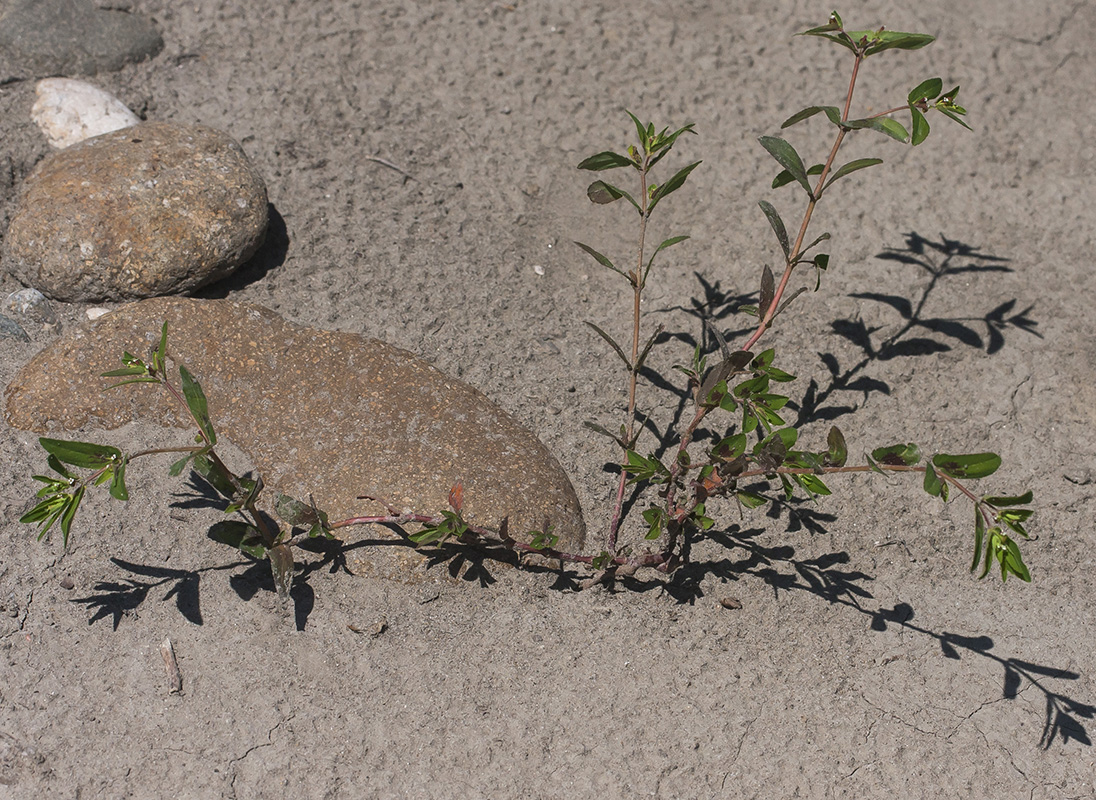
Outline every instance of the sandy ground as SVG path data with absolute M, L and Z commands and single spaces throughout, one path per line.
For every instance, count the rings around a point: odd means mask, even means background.
M 1096 137 L 1086 93 L 1096 82 L 1096 6 L 1082 2 L 919 2 L 865 2 L 842 10 L 848 22 L 938 34 L 933 48 L 869 60 L 857 97 L 877 111 L 927 76 L 962 85 L 974 133 L 938 120 L 927 144 L 912 151 L 879 136 L 860 137 L 847 152 L 886 158 L 820 207 L 816 229 L 833 231 L 833 264 L 818 294 L 802 298 L 770 336 L 798 400 L 813 393 L 803 434 L 820 443 L 836 421 L 856 454 L 899 440 L 950 451 L 997 450 L 1006 462 L 984 491 L 1036 491 L 1035 539 L 1025 547 L 1034 583 L 977 581 L 968 575 L 969 506 L 929 504 L 916 483 L 856 476 L 818 506 L 738 518 L 733 509 L 670 587 L 653 580 L 577 593 L 555 575 L 487 565 L 456 581 L 440 562 L 424 585 L 354 577 L 318 555 L 295 586 L 293 614 L 279 615 L 268 576 L 204 536 L 217 515 L 158 467 L 132 470 L 129 507 L 89 500 L 68 553 L 16 522 L 45 463 L 32 435 L 3 428 L 0 482 L 0 797 L 234 797 L 1093 798 L 1094 726 L 1096 328 L 1092 320 Z M 667 374 L 701 333 L 695 304 L 705 304 L 729 336 L 746 328 L 731 312 L 778 256 L 756 200 L 770 198 L 793 217 L 792 190 L 768 190 L 775 166 L 755 141 L 803 105 L 839 102 L 848 76 L 837 48 L 791 34 L 824 20 L 830 8 L 809 2 L 268 2 L 134 0 L 126 5 L 155 19 L 167 44 L 156 60 L 95 79 L 144 116 L 217 126 L 239 139 L 266 179 L 276 215 L 267 247 L 237 278 L 204 293 L 263 303 L 296 322 L 382 337 L 471 382 L 538 434 L 573 476 L 593 536 L 605 528 L 613 451 L 580 424 L 616 421 L 625 401 L 617 361 L 582 323 L 591 319 L 623 338 L 630 312 L 626 286 L 569 244 L 576 238 L 613 253 L 630 253 L 634 234 L 624 208 L 592 209 L 577 161 L 630 135 L 624 107 L 668 125 L 694 121 L 700 136 L 682 143 L 676 162 L 705 161 L 666 206 L 659 233 L 693 235 L 658 266 L 646 311 L 672 334 L 650 365 Z M 0 220 L 5 228 L 19 183 L 48 148 L 29 118 L 33 80 L 0 84 Z M 0 341 L 0 381 L 58 334 L 27 323 L 33 342 Z M 80 435 L 129 444 L 175 441 L 170 433 L 139 427 Z M 166 635 L 175 643 L 184 691 L 171 695 L 158 647 Z M 640 400 L 664 426 L 678 398 L 647 384 Z M 803 151 L 827 132 L 817 119 L 790 134 Z M 910 326 L 891 303 L 856 295 L 873 292 L 907 300 L 918 313 Z M 84 307 L 58 306 L 65 327 L 79 323 Z

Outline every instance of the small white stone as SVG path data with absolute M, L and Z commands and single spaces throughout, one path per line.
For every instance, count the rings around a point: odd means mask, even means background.
M 533 266 L 533 271 L 539 276 L 543 276 L 545 273 L 544 267 L 538 264 Z
M 86 310 L 85 313 L 89 320 L 95 320 L 111 312 L 110 309 L 99 307 L 94 307 Z
M 31 110 L 31 117 L 47 137 L 51 146 L 62 149 L 92 137 L 138 124 L 141 120 L 119 100 L 109 93 L 89 83 L 67 78 L 48 78 L 38 82 L 36 86 L 37 99 Z

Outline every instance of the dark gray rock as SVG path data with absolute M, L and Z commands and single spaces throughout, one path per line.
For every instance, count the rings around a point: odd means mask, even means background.
M 150 122 L 92 138 L 45 157 L 26 179 L 4 241 L 3 266 L 22 283 L 65 302 L 135 299 L 190 291 L 228 276 L 249 258 L 261 244 L 268 224 L 268 203 L 265 185 L 237 143 L 224 133 L 200 126 Z
M 85 0 L 13 0 L 0 20 L 0 47 L 16 65 L 21 65 L 37 77 L 57 75 L 88 74 L 118 70 L 127 63 L 140 61 L 155 56 L 163 48 L 163 40 L 153 24 L 143 17 L 119 10 L 98 8 Z
M 88 425 L 115 428 L 135 419 L 192 429 L 186 413 L 158 386 L 139 384 L 102 392 L 110 382 L 99 374 L 118 367 L 123 349 L 143 356 L 156 344 L 163 321 L 168 323 L 169 355 L 186 365 L 204 387 L 215 429 L 245 452 L 270 488 L 306 500 L 311 495 L 332 520 L 385 512 L 378 503 L 356 499 L 361 495 L 380 496 L 398 508 L 431 515 L 446 509 L 450 487 L 463 485 L 464 514 L 470 521 L 494 528 L 507 516 L 515 539 L 550 520 L 564 550 L 582 551 L 585 529 L 578 500 L 562 467 L 539 441 L 480 393 L 405 352 L 375 339 L 293 325 L 260 306 L 224 301 L 163 298 L 127 305 L 66 335 L 29 362 L 6 389 L 6 418 L 13 427 L 45 433 Z M 381 546 L 353 549 L 351 556 L 364 571 L 391 577 L 412 577 L 423 560 L 414 550 Z M 386 531 L 373 525 L 364 535 L 384 538 Z
M 24 329 L 18 323 L 4 315 L 0 315 L 0 337 L 14 339 L 20 341 L 29 342 L 30 338 Z

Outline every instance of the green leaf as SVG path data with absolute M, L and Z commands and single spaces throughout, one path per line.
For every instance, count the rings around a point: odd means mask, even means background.
M 938 97 L 942 90 L 942 79 L 938 77 L 925 80 L 912 90 L 908 95 L 908 102 L 912 105 L 917 103 L 922 100 L 932 100 Z
M 612 439 L 623 447 L 626 445 L 623 438 L 611 432 L 602 426 L 596 423 L 584 420 L 583 425 L 589 429 L 595 432 Z
M 928 136 L 930 131 L 930 127 L 923 113 L 916 108 L 911 108 L 912 125 L 911 126 L 911 145 L 916 146 L 923 142 Z
M 632 371 L 632 365 L 629 359 L 620 345 L 615 342 L 607 333 L 594 323 L 586 321 L 586 324 L 602 337 L 614 350 L 622 360 L 629 371 Z
M 968 124 L 960 118 L 957 108 L 949 108 L 939 105 L 935 107 L 942 113 L 968 130 L 972 130 Z M 965 113 L 964 109 L 961 113 Z
M 633 122 L 636 128 L 638 139 L 645 152 L 647 151 L 648 144 L 650 136 L 648 132 L 648 128 L 653 129 L 653 125 L 646 126 L 631 112 L 626 110 L 626 112 Z
M 827 181 L 822 191 L 824 191 L 835 182 L 839 179 L 853 172 L 883 163 L 882 159 L 874 158 L 865 158 L 855 160 L 844 165 L 837 170 Z
M 558 542 L 558 536 L 549 532 L 532 531 L 530 533 L 531 539 L 528 545 L 536 550 L 553 549 Z
M 745 452 L 748 441 L 745 434 L 739 433 L 725 438 L 715 445 L 710 452 L 712 458 L 727 462 L 735 460 Z
M 867 57 L 891 49 L 915 50 L 922 48 L 935 41 L 935 37 L 927 34 L 921 34 L 882 30 L 874 31 L 848 31 L 847 35 L 853 40 L 857 42 L 866 37 L 869 42 L 876 42 L 869 45 L 864 52 Z
M 876 117 L 872 118 L 848 121 L 845 125 L 852 129 L 872 129 L 882 132 L 903 143 L 909 141 L 909 135 L 905 128 L 897 121 L 886 117 Z
M 644 511 L 642 515 L 649 528 L 647 533 L 644 538 L 647 540 L 653 540 L 658 539 L 662 532 L 665 515 L 663 509 L 655 506 Z
M 279 599 L 284 603 L 289 599 L 294 569 L 294 561 L 291 550 L 286 544 L 278 544 L 266 552 L 269 560 L 272 574 Z
M 591 247 L 575 240 L 574 244 L 593 257 L 598 263 L 623 276 L 631 282 L 633 279 L 618 268 L 605 256 Z
M 809 196 L 813 198 L 812 190 L 807 175 L 806 170 L 800 157 L 791 144 L 784 140 L 777 137 L 763 136 L 758 139 L 762 145 L 779 164 L 791 174 L 794 179 L 801 184 Z
M 918 463 L 922 457 L 919 448 L 915 443 L 899 444 L 878 448 L 872 451 L 871 458 L 882 464 L 890 466 L 912 466 Z
M 645 283 L 656 256 L 662 251 L 674 245 L 690 238 L 688 235 L 682 235 L 669 238 L 663 241 L 654 252 L 649 259 L 645 269 L 643 278 Z
M 605 570 L 612 562 L 612 555 L 606 551 L 603 551 L 591 560 L 591 568 L 597 571 Z
M 66 506 L 60 517 L 60 525 L 63 536 L 63 546 L 67 548 L 68 541 L 72 522 L 85 492 L 85 486 L 80 486 L 70 497 Z
M 147 368 L 142 366 L 134 366 L 130 367 L 125 367 L 101 373 L 99 377 L 119 377 L 142 376 L 147 376 L 148 372 Z M 158 382 L 157 378 L 147 377 L 140 382 Z M 126 383 L 139 382 L 137 381 L 130 381 Z
M 659 201 L 681 187 L 685 182 L 691 172 L 703 162 L 697 161 L 683 168 L 676 173 L 668 180 L 656 189 L 648 207 L 648 213 L 654 210 Z
M 638 210 L 640 209 L 639 205 L 629 193 L 603 181 L 596 181 L 591 183 L 587 190 L 587 195 L 590 200 L 596 204 L 603 205 L 611 203 L 621 198 L 625 198 Z
M 292 526 L 313 529 L 319 528 L 323 531 L 329 531 L 328 516 L 313 505 L 304 503 L 280 492 L 275 498 L 274 512 L 281 519 Z
M 782 170 L 773 180 L 771 185 L 773 189 L 792 183 L 795 179 L 790 172 L 786 170 Z M 807 169 L 807 176 L 820 175 L 824 168 L 823 164 L 816 164 Z
M 763 268 L 758 307 L 760 317 L 764 317 L 768 311 L 775 297 L 775 283 L 774 276 L 767 264 Z
M 982 573 L 978 576 L 979 580 L 984 579 L 989 572 L 997 546 L 1002 536 L 1000 528 L 994 527 L 988 531 L 989 540 L 985 548 Z
M 816 475 L 810 474 L 796 474 L 792 476 L 807 492 L 819 495 L 830 495 L 831 492 L 821 478 Z
M 656 483 L 662 483 L 669 474 L 669 470 L 655 457 L 645 457 L 632 450 L 626 450 L 626 462 L 620 466 L 625 472 L 634 476 L 629 483 L 636 483 L 643 480 L 650 480 Z
M 1023 560 L 1017 543 L 1008 536 L 1002 537 L 1003 551 L 999 551 L 999 557 L 1002 567 L 1002 580 L 1005 581 L 1009 572 L 1026 582 L 1031 582 L 1030 574 Z
M 792 427 L 788 427 L 776 431 L 768 437 L 778 437 L 782 442 L 786 450 L 790 451 L 794 446 L 798 438 L 798 432 L 796 428 Z
M 766 498 L 758 494 L 746 491 L 739 491 L 737 494 L 738 501 L 744 506 L 751 509 L 759 507 L 767 502 Z
M 158 373 L 162 374 L 165 368 L 167 336 L 168 323 L 166 321 L 162 324 L 161 335 L 157 348 L 154 352 L 152 358 L 153 369 Z
M 56 456 L 49 454 L 47 460 L 47 465 L 53 470 L 64 477 L 67 483 L 71 484 L 77 480 L 76 476 L 67 470 Z
M 842 433 L 836 426 L 832 426 L 827 437 L 827 442 L 828 450 L 824 457 L 825 466 L 838 467 L 844 466 L 847 460 L 848 452 L 846 442 Z
M 210 527 L 208 534 L 212 539 L 237 549 L 244 553 L 257 559 L 265 558 L 268 550 L 262 543 L 262 537 L 258 529 L 252 525 L 240 520 L 223 520 Z
M 983 502 L 996 508 L 1000 508 L 1023 505 L 1030 503 L 1033 499 L 1033 492 L 1029 490 L 1022 495 L 1016 496 L 993 496 L 983 498 Z
M 940 454 L 933 457 L 932 463 L 937 469 L 954 478 L 977 479 L 993 474 L 1001 465 L 1001 460 L 999 456 L 993 453 L 977 453 L 975 454 L 956 455 Z
M 632 160 L 623 155 L 610 151 L 605 151 L 589 157 L 582 161 L 578 166 L 579 169 L 593 171 L 600 171 L 631 166 L 635 166 Z
M 205 480 L 219 493 L 228 500 L 232 501 L 237 493 L 237 485 L 233 480 L 233 476 L 203 453 L 200 451 L 193 455 L 192 469 Z
M 819 35 L 826 32 L 835 31 L 840 31 L 843 26 L 842 20 L 837 11 L 832 11 L 829 20 L 826 25 L 814 28 L 795 35 Z
M 114 447 L 84 442 L 60 440 L 42 437 L 38 440 L 44 450 L 59 461 L 77 467 L 92 469 L 99 469 L 119 460 L 122 456 L 121 451 Z
M 834 106 L 811 106 L 800 111 L 790 117 L 781 124 L 781 129 L 787 128 L 811 117 L 819 113 L 825 113 L 828 118 L 834 125 L 841 126 L 842 124 L 840 112 L 838 108 Z
M 702 405 L 707 404 L 712 391 L 722 382 L 744 369 L 753 359 L 751 352 L 739 350 L 732 353 L 706 375 L 698 393 L 699 400 Z
M 216 445 L 216 435 L 209 417 L 207 400 L 200 385 L 185 367 L 181 365 L 180 372 L 183 395 L 189 409 L 209 446 Z
M 940 498 L 945 489 L 946 485 L 940 480 L 931 463 L 926 465 L 923 484 L 924 491 L 933 496 Z M 946 501 L 946 497 L 942 498 Z
M 640 371 L 645 361 L 658 338 L 664 332 L 664 326 L 660 324 L 651 335 L 643 348 L 639 354 L 633 369 L 637 375 Z
M 174 477 L 179 476 L 186 467 L 190 460 L 195 457 L 196 453 L 192 453 L 172 463 L 169 469 L 169 476 Z
M 19 522 L 27 524 L 37 523 L 41 522 L 51 515 L 60 511 L 68 504 L 68 495 L 55 495 L 50 496 L 36 505 L 30 510 L 20 517 Z M 43 531 L 39 538 L 43 535 L 45 531 Z
M 786 228 L 779 214 L 773 205 L 767 201 L 761 200 L 758 204 L 768 220 L 775 234 L 782 249 L 785 259 L 789 258 L 790 252 L 790 244 Z M 766 304 L 761 303 L 762 313 Z
M 112 470 L 113 473 L 109 490 L 110 495 L 116 499 L 122 501 L 128 501 L 129 495 L 125 482 L 125 472 L 127 461 L 123 458 Z

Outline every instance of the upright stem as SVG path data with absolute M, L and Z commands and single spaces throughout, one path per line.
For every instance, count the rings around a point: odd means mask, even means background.
M 810 222 L 847 130 L 840 128 L 814 189 L 811 194 L 793 246 L 790 250 L 780 282 L 775 291 L 773 298 L 761 318 L 757 328 L 740 350 L 749 351 L 765 333 L 779 310 L 780 304 L 799 258 Z M 695 415 L 683 433 L 678 448 L 678 456 L 669 468 L 670 472 L 665 498 L 666 510 L 671 519 L 680 522 L 690 510 L 678 509 L 676 502 L 676 487 L 681 474 L 688 471 L 688 467 L 684 466 L 680 454 L 688 450 L 696 430 L 711 408 L 698 403 Z M 858 51 L 855 55 L 855 61 L 841 118 L 842 122 L 848 120 L 855 86 L 863 54 Z M 676 528 L 672 528 L 666 550 L 672 551 L 676 544 Z
M 840 128 L 830 153 L 811 195 L 794 244 L 787 259 L 781 280 L 767 309 L 754 333 L 741 349 L 749 351 L 765 333 L 779 309 L 781 301 L 799 258 L 801 249 L 815 208 L 821 197 L 822 190 L 829 175 L 839 149 L 847 132 L 846 128 Z M 848 120 L 855 85 L 860 65 L 863 59 L 862 53 L 857 52 L 841 119 L 843 123 Z
M 649 215 L 647 189 L 647 177 L 650 161 L 650 155 L 645 153 L 642 165 L 639 170 L 641 187 L 640 196 L 640 211 L 641 219 L 637 263 L 634 273 L 629 276 L 633 286 L 633 323 L 631 357 L 630 361 L 629 396 L 625 439 L 628 444 L 632 443 L 635 432 L 635 416 L 638 373 L 636 366 L 639 357 L 641 300 L 644 283 L 645 234 Z M 618 483 L 607 543 L 609 552 L 615 556 L 628 473 L 622 469 Z

